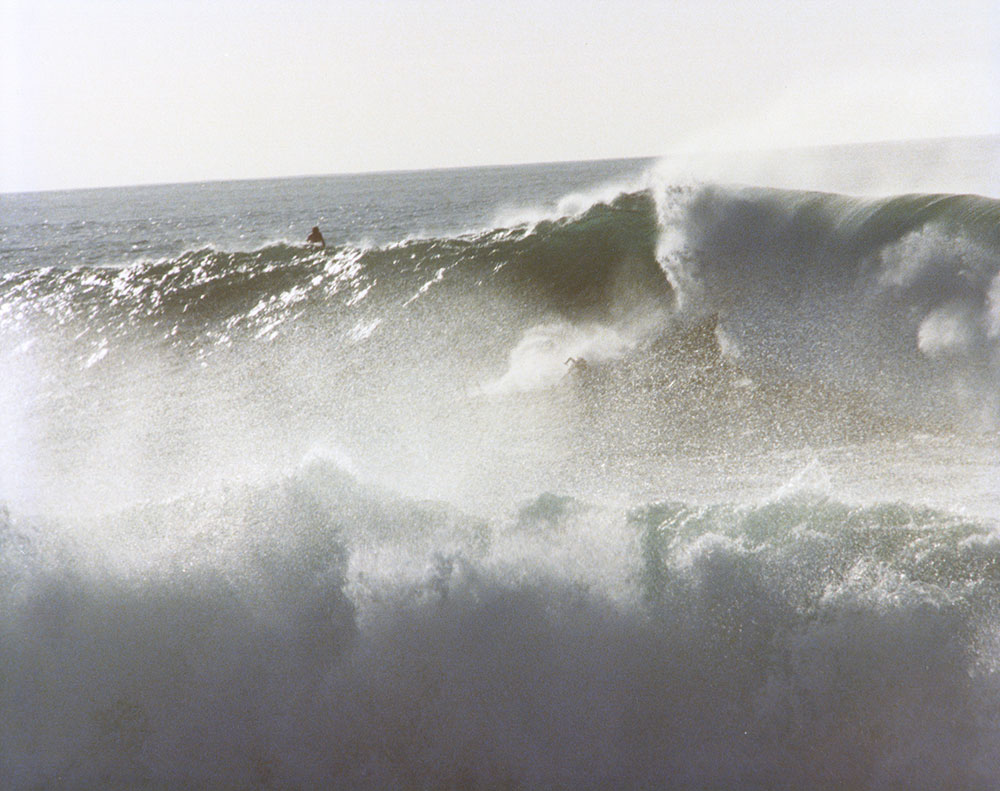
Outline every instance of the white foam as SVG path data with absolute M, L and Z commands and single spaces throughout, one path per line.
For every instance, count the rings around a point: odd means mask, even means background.
M 550 388 L 560 383 L 571 372 L 571 360 L 584 359 L 588 365 L 597 365 L 620 357 L 628 350 L 634 347 L 638 339 L 621 328 L 598 324 L 579 325 L 562 322 L 535 326 L 526 331 L 517 345 L 510 353 L 508 368 L 501 378 L 484 386 L 483 392 L 493 394 L 528 391 Z

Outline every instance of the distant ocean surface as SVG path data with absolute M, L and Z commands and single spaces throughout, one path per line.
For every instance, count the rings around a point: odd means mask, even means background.
M 1000 776 L 1000 137 L 757 153 L 0 195 L 0 783 L 4 788 L 137 789 L 998 789 Z M 325 250 L 304 242 L 314 224 L 325 234 Z

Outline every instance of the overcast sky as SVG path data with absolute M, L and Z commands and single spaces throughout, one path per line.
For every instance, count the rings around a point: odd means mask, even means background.
M 358 0 L 0 0 L 0 191 L 655 155 L 679 149 L 758 147 L 1000 133 L 1000 4 L 994 0 L 737 1 L 703 0 L 618 0 L 614 2 Z

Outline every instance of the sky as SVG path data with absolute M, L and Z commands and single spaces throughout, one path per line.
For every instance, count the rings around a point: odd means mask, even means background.
M 239 0 L 0 0 L 0 192 L 9 191 L 661 155 L 681 150 L 759 148 L 1000 133 L 1000 4 L 994 0 L 845 0 L 835 3 L 812 0 L 616 0 L 608 2 L 549 0 Z

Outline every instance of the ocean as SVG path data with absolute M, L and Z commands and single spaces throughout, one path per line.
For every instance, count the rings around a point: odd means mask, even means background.
M 0 195 L 0 786 L 13 789 L 997 789 L 1000 781 L 1000 136 L 771 152 Z M 325 234 L 325 249 L 304 242 L 314 224 Z

